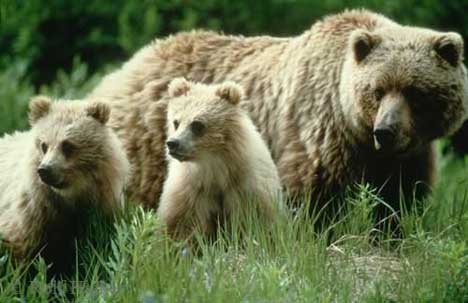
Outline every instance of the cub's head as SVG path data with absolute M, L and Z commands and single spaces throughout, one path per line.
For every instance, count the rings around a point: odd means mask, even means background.
M 47 97 L 39 96 L 32 99 L 30 103 L 29 119 L 35 139 L 35 169 L 40 180 L 55 191 L 63 195 L 72 195 L 87 190 L 96 180 L 100 164 L 108 156 L 109 131 L 105 124 L 109 118 L 110 109 L 105 103 L 88 103 L 76 101 L 67 101 L 53 102 Z
M 186 161 L 195 160 L 203 155 L 208 155 L 212 152 L 216 152 L 229 147 L 225 146 L 232 133 L 236 131 L 236 125 L 240 111 L 238 106 L 243 94 L 242 88 L 236 84 L 231 82 L 227 82 L 219 85 L 207 85 L 190 82 L 182 78 L 177 78 L 170 83 L 168 91 L 170 99 L 168 103 L 167 116 L 168 139 L 166 143 L 168 152 L 172 157 L 182 161 Z
M 430 141 L 452 133 L 462 124 L 468 109 L 468 80 L 463 61 L 463 41 L 460 35 L 453 33 L 441 33 L 419 28 L 390 26 L 372 32 L 357 30 L 351 34 L 342 76 L 342 83 L 340 89 L 341 100 L 345 117 L 350 121 L 353 132 L 360 139 L 374 145 L 375 149 L 383 153 L 406 154 L 428 144 Z

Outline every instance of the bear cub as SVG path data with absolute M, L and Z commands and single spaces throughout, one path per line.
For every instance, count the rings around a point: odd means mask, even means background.
M 40 96 L 32 99 L 30 103 L 29 116 L 31 130 L 7 135 L 0 139 L 0 171 L 2 175 L 0 179 L 0 236 L 3 246 L 9 250 L 14 260 L 23 261 L 39 254 L 52 266 L 54 272 L 63 272 L 73 264 L 74 241 L 77 235 L 78 227 L 86 223 L 82 214 L 87 211 L 94 210 L 105 217 L 112 218 L 122 210 L 124 186 L 130 166 L 122 146 L 114 133 L 106 124 L 109 118 L 110 109 L 106 104 L 94 101 L 62 101 L 54 102 L 48 97 Z
M 259 220 L 270 223 L 275 219 L 280 203 L 281 187 L 277 170 L 267 147 L 253 123 L 239 105 L 243 95 L 243 89 L 238 85 L 228 81 L 219 85 L 208 85 L 190 82 L 181 77 L 170 82 L 168 90 L 169 99 L 167 107 L 167 124 L 168 138 L 166 142 L 169 161 L 168 175 L 165 181 L 158 211 L 158 215 L 166 226 L 169 235 L 181 239 L 189 239 L 195 230 L 201 231 L 204 236 L 211 239 L 216 236 L 217 228 L 230 226 L 235 218 L 243 219 L 241 215 L 256 211 L 260 216 Z

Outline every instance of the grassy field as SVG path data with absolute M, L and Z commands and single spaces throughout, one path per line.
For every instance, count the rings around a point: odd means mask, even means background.
M 159 225 L 154 214 L 131 208 L 126 218 L 115 225 L 115 234 L 110 241 L 102 235 L 104 230 L 97 223 L 94 228 L 98 242 L 92 245 L 81 242 L 77 261 L 82 269 L 67 284 L 62 281 L 46 281 L 45 265 L 37 259 L 32 265 L 39 271 L 29 283 L 24 283 L 23 271 L 10 266 L 6 256 L 1 257 L 0 302 L 48 302 L 51 293 L 55 293 L 57 302 L 70 302 L 70 292 L 76 302 L 329 302 L 468 302 L 468 161 L 447 157 L 442 160 L 440 180 L 433 196 L 426 202 L 423 213 L 418 215 L 410 211 L 401 217 L 404 235 L 404 240 L 388 241 L 384 235 L 380 236 L 379 244 L 372 244 L 372 208 L 380 201 L 368 188 L 362 187 L 349 199 L 344 218 L 322 233 L 314 233 L 310 219 L 300 214 L 296 217 L 283 220 L 266 231 L 261 229 L 250 217 L 241 240 L 237 233 L 231 238 L 211 244 L 200 241 L 201 253 L 195 256 L 187 251 L 184 245 L 154 234 Z
M 93 231 L 93 245 L 85 241 L 78 243 L 79 256 L 76 261 L 80 270 L 67 282 L 46 279 L 46 266 L 39 259 L 28 265 L 38 270 L 26 284 L 25 269 L 11 267 L 7 254 L 0 257 L 0 303 L 21 302 L 48 302 L 54 293 L 55 302 L 140 302 L 144 303 L 169 302 L 468 302 L 468 156 L 464 159 L 447 154 L 439 160 L 439 181 L 432 197 L 426 201 L 422 212 L 418 213 L 409 210 L 400 217 L 404 238 L 393 242 L 384 235 L 378 235 L 379 241 L 372 240 L 377 235 L 372 226 L 372 210 L 380 201 L 369 188 L 360 185 L 348 199 L 342 219 L 320 232 L 313 231 L 312 219 L 299 212 L 295 218 L 285 218 L 267 230 L 260 228 L 253 218 L 247 218 L 248 223 L 242 236 L 236 233 L 213 244 L 205 243 L 200 239 L 200 254 L 192 255 L 184 245 L 155 234 L 158 224 L 154 214 L 135 207 L 130 208 L 125 218 L 115 224 L 113 236 L 109 239 L 107 226 L 97 223 L 90 227 Z M 0 78 L 2 100 L 12 100 L 17 103 L 4 102 L 0 111 L 1 131 L 25 127 L 24 114 L 28 96 L 36 92 L 22 81 L 21 66 L 17 66 Z M 63 87 L 83 87 L 84 92 L 98 77 L 88 77 L 86 69 L 78 64 L 71 76 L 62 74 L 57 85 L 41 88 L 40 92 L 61 95 L 80 96 L 80 91 L 68 91 Z

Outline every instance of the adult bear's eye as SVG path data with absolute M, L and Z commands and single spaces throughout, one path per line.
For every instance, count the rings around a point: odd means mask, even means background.
M 195 121 L 190 124 L 191 129 L 192 133 L 196 135 L 197 136 L 202 136 L 205 130 L 205 126 L 202 122 L 198 121 Z
M 48 145 L 44 142 L 43 141 L 40 145 L 41 149 L 44 154 L 46 153 L 48 149 Z
M 179 121 L 178 120 L 174 120 L 173 123 L 174 129 L 177 130 L 179 126 Z
M 405 97 L 411 102 L 424 102 L 427 97 L 425 93 L 421 90 L 418 88 L 414 86 L 408 86 L 404 88 L 402 92 Z
M 67 157 L 71 156 L 74 152 L 76 150 L 76 146 L 70 142 L 68 141 L 63 141 L 61 145 L 61 147 L 63 154 Z

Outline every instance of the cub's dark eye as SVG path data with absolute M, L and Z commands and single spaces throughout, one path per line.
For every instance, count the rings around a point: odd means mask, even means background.
M 202 136 L 205 130 L 205 126 L 202 122 L 198 121 L 195 121 L 190 124 L 191 129 L 192 133 L 196 135 L 197 136 Z
M 174 120 L 173 123 L 174 129 L 177 130 L 179 126 L 179 121 L 178 120 Z
M 44 142 L 43 141 L 40 145 L 40 147 L 42 151 L 44 154 L 46 153 L 48 149 L 48 145 Z
M 378 101 L 382 99 L 384 97 L 385 93 L 384 89 L 380 87 L 378 88 L 376 88 L 374 92 L 375 99 Z
M 72 144 L 72 143 L 68 141 L 64 141 L 63 143 L 62 141 L 61 148 L 63 153 L 66 157 L 70 156 L 75 152 L 76 148 L 76 146 Z

